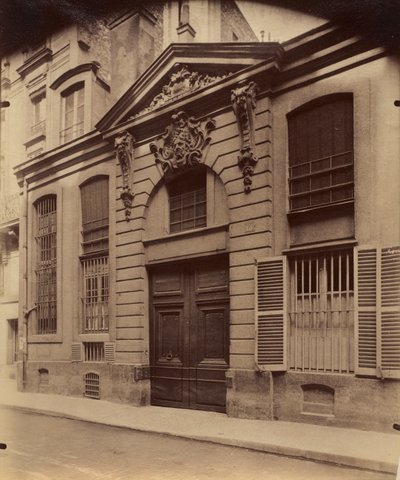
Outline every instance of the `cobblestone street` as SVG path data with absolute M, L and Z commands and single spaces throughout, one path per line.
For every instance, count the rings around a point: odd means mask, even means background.
M 77 421 L 51 417 L 2 408 L 0 412 L 1 437 L 0 441 L 7 444 L 7 449 L 0 451 L 0 479 L 5 480 L 84 480 L 106 479 L 119 480 L 127 479 L 142 480 L 184 480 L 218 480 L 227 478 L 231 480 L 290 479 L 390 480 L 394 476 L 304 461 L 247 450 L 153 434 L 149 434 Z

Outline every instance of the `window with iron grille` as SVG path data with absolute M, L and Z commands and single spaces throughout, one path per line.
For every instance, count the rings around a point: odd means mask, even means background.
M 81 258 L 82 292 L 82 333 L 103 333 L 109 331 L 109 263 L 108 254 L 109 208 L 108 177 L 97 177 L 81 186 L 82 220 L 82 246 L 83 254 Z
M 98 399 L 100 398 L 100 378 L 99 374 L 93 372 L 89 372 L 85 374 L 84 379 L 84 384 L 85 396 L 88 397 Z
M 64 92 L 62 94 L 61 123 L 60 142 L 64 143 L 74 139 L 80 136 L 84 133 L 84 82 L 80 82 Z
M 353 253 L 351 249 L 326 253 L 318 253 L 293 257 L 289 259 L 290 281 L 289 326 L 289 368 L 293 370 L 347 373 L 354 372 L 354 340 Z
M 206 171 L 202 169 L 200 170 L 195 170 L 174 180 L 169 186 L 169 202 L 170 224 L 170 233 L 175 233 L 183 231 L 207 226 L 206 178 Z
M 289 145 L 289 194 L 290 210 L 293 211 L 335 203 L 352 200 L 354 196 L 353 153 L 353 102 L 351 94 L 333 95 L 301 107 L 288 115 Z
M 36 209 L 36 244 L 37 248 L 36 265 L 36 298 L 37 334 L 53 334 L 57 333 L 56 296 L 57 281 L 56 278 L 57 270 L 56 266 L 57 260 L 57 249 L 56 245 L 57 237 L 57 222 L 56 199 L 56 195 L 49 195 L 37 201 L 35 205 Z
M 105 361 L 105 357 L 104 342 L 85 342 L 83 343 L 84 347 L 84 361 L 89 362 L 103 362 Z

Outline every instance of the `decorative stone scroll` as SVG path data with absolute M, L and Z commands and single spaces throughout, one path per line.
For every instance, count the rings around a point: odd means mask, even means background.
M 203 150 L 210 142 L 211 138 L 209 135 L 211 131 L 215 129 L 215 119 L 208 118 L 203 128 L 201 126 L 200 121 L 188 116 L 184 111 L 180 111 L 172 115 L 172 123 L 166 129 L 159 142 L 150 144 L 150 151 L 154 154 L 156 163 L 160 163 L 164 173 L 173 173 L 179 169 L 199 165 L 202 161 Z
M 254 81 L 248 84 L 231 91 L 231 99 L 238 124 L 241 142 L 240 154 L 238 158 L 238 165 L 242 172 L 245 193 L 250 193 L 252 182 L 251 177 L 254 172 L 254 168 L 258 160 L 255 155 L 255 134 L 254 130 L 255 116 L 254 112 L 256 104 L 256 95 L 258 91 L 258 87 Z
M 116 136 L 114 144 L 117 159 L 120 165 L 122 174 L 123 188 L 120 197 L 123 202 L 125 209 L 125 217 L 128 222 L 130 219 L 131 210 L 133 206 L 134 193 L 132 191 L 132 182 L 134 155 L 134 147 L 135 139 L 129 132 L 123 131 Z
M 162 87 L 162 92 L 155 96 L 149 105 L 134 116 L 133 118 L 135 118 L 146 113 L 150 112 L 183 95 L 189 92 L 191 92 L 204 87 L 210 84 L 225 78 L 227 74 L 216 76 L 205 74 L 201 74 L 197 72 L 191 72 L 185 65 L 181 69 L 172 74 L 171 74 L 169 83 Z

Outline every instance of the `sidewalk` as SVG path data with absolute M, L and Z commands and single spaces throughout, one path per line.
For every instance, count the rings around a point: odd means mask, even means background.
M 16 392 L 16 381 L 0 380 L 0 405 L 68 418 L 77 419 L 112 426 L 128 428 L 140 431 L 159 433 L 228 445 L 248 448 L 264 452 L 320 461 L 390 473 L 396 473 L 398 460 L 400 455 L 400 433 L 381 433 L 296 423 L 292 422 L 252 420 L 232 418 L 218 413 L 157 407 L 137 407 L 105 401 L 47 394 Z

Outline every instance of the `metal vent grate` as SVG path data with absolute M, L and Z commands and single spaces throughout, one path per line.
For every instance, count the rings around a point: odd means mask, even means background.
M 85 396 L 88 397 L 96 399 L 100 399 L 100 379 L 99 375 L 93 372 L 90 372 L 86 374 L 85 375 L 84 379 L 85 385 L 84 384 L 85 390 Z

